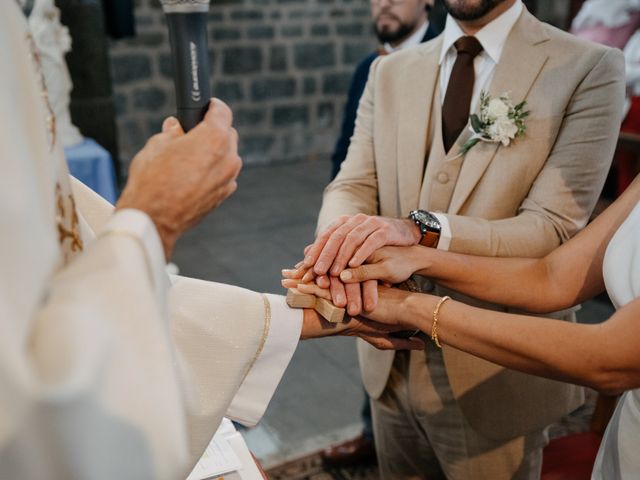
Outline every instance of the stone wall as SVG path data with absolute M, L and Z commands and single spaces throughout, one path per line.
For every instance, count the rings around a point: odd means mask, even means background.
M 355 64 L 375 47 L 367 0 L 212 0 L 209 25 L 213 93 L 232 107 L 240 137 L 240 148 L 245 164 L 264 164 L 325 157 L 331 154 L 339 130 L 346 93 Z M 168 37 L 163 15 L 158 0 L 136 0 L 137 35 L 134 39 L 111 42 L 110 52 L 121 158 L 125 165 L 149 136 L 158 131 L 163 118 L 173 113 L 175 105 Z

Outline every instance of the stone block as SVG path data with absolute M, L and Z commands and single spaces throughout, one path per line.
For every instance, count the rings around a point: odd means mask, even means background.
M 244 100 L 245 96 L 243 86 L 240 81 L 220 81 L 214 84 L 213 91 L 213 95 L 220 98 L 226 102 L 232 102 Z
M 262 108 L 242 108 L 234 110 L 234 124 L 239 128 L 250 126 L 251 127 L 260 126 L 265 122 L 266 118 L 266 109 Z
M 295 66 L 300 69 L 316 69 L 334 66 L 336 62 L 335 55 L 335 48 L 334 44 L 330 42 L 324 43 L 304 43 L 296 44 L 294 48 L 294 54 Z
M 369 8 L 360 7 L 356 7 L 351 10 L 351 14 L 353 18 L 370 18 L 371 13 Z
M 286 25 L 280 28 L 280 32 L 281 36 L 285 38 L 290 38 L 301 37 L 304 31 L 302 26 L 298 25 Z
M 215 27 L 211 29 L 211 38 L 215 41 L 236 40 L 240 39 L 242 35 L 241 30 L 238 28 Z
M 289 77 L 287 78 L 261 78 L 253 81 L 251 85 L 252 101 L 262 101 L 272 99 L 276 99 L 289 98 L 295 95 L 296 87 L 296 83 L 294 79 Z
M 350 73 L 330 73 L 323 76 L 323 87 L 322 89 L 324 94 L 331 94 L 346 95 L 351 82 L 352 74 Z
M 332 126 L 334 123 L 334 119 L 335 111 L 334 104 L 329 102 L 323 102 L 318 105 L 317 110 L 317 122 L 319 127 L 326 128 Z
M 315 24 L 311 26 L 311 35 L 317 37 L 324 37 L 329 36 L 330 32 L 330 26 L 327 24 Z
M 151 60 L 149 56 L 141 54 L 121 54 L 123 55 L 114 56 L 112 60 L 112 74 L 114 84 L 123 84 L 151 78 L 152 73 Z
M 270 39 L 274 38 L 275 32 L 273 27 L 265 25 L 260 25 L 256 26 L 252 26 L 247 29 L 247 37 L 250 39 Z
M 132 41 L 135 45 L 146 47 L 155 47 L 163 45 L 169 45 L 169 40 L 168 35 L 165 30 L 164 32 L 146 32 L 142 33 L 138 32 L 135 37 Z
M 264 159 L 275 141 L 275 136 L 271 134 L 255 134 L 253 135 L 241 135 L 239 141 L 239 152 L 241 156 L 252 156 L 259 155 Z
M 263 58 L 261 47 L 229 47 L 224 49 L 223 54 L 223 74 L 244 74 L 257 73 L 262 70 Z
M 312 95 L 316 93 L 317 85 L 316 79 L 313 77 L 305 77 L 303 81 L 303 93 L 306 95 Z
M 343 63 L 347 65 L 353 65 L 358 63 L 375 50 L 373 44 L 366 42 L 350 42 L 343 45 L 343 51 L 343 56 L 342 54 Z
M 208 18 L 209 22 L 213 22 L 217 23 L 225 21 L 224 20 L 224 13 L 218 10 L 214 7 L 212 9 L 211 7 L 208 16 Z M 216 2 L 216 6 L 218 3 L 220 2 Z
M 287 60 L 287 50 L 286 46 L 282 45 L 272 45 L 269 50 L 269 69 L 272 71 L 283 71 L 287 70 L 288 61 Z
M 171 57 L 169 53 L 165 53 L 158 56 L 158 67 L 160 74 L 164 77 L 172 79 L 173 77 L 173 66 Z
M 358 22 L 356 23 L 350 23 L 338 24 L 336 27 L 336 34 L 344 36 L 362 36 L 364 29 L 363 23 Z
M 287 105 L 285 106 L 278 106 L 273 108 L 272 119 L 274 127 L 289 127 L 295 125 L 305 126 L 309 124 L 309 109 L 308 105 L 294 105 L 296 106 Z
M 264 19 L 264 14 L 262 10 L 235 10 L 230 13 L 231 20 L 236 21 L 259 21 Z
M 163 89 L 156 87 L 147 87 L 135 90 L 132 97 L 133 101 L 133 105 L 137 110 L 154 111 L 161 110 L 167 104 L 167 94 Z

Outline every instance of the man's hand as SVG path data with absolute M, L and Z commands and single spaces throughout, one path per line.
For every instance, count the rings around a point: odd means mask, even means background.
M 318 235 L 315 241 L 305 254 L 304 265 L 308 267 L 312 267 L 316 274 L 321 275 L 329 274 L 337 277 L 347 266 L 354 267 L 360 266 L 366 259 L 378 249 L 386 245 L 399 246 L 411 246 L 419 243 L 421 236 L 419 229 L 411 219 L 397 219 L 360 214 L 353 216 L 342 216 L 326 230 Z
M 165 120 L 161 133 L 152 137 L 133 160 L 129 173 L 129 180 L 117 204 L 116 209 L 132 208 L 140 210 L 148 214 L 156 226 L 164 247 L 166 258 L 170 258 L 177 238 L 194 225 L 235 191 L 237 187 L 236 180 L 242 164 L 237 152 L 238 135 L 232 124 L 232 112 L 221 100 L 213 99 L 204 120 L 187 134 L 183 132 L 177 120 L 172 117 Z
M 405 330 L 401 326 L 379 323 L 362 318 L 350 318 L 346 321 L 337 324 L 328 322 L 312 309 L 304 309 L 303 325 L 301 336 L 302 340 L 336 335 L 360 337 L 378 349 L 387 350 L 423 350 L 425 346 L 423 341 L 417 338 L 404 339 L 392 337 L 390 333 Z M 318 291 L 324 298 L 331 299 L 327 291 L 322 292 Z

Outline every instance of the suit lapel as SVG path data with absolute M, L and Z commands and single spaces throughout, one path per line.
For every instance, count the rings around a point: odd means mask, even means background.
M 542 24 L 528 12 L 524 10 L 511 32 L 506 43 L 489 89 L 492 99 L 508 91 L 513 102 L 518 103 L 526 98 L 530 89 L 548 58 L 547 54 L 535 46 L 549 39 Z M 480 142 L 466 154 L 449 210 L 450 214 L 458 214 L 469 196 L 500 148 L 500 144 L 486 143 Z M 465 130 L 447 156 L 448 161 L 454 158 L 459 154 L 460 147 L 469 137 L 469 132 Z M 501 147 L 505 150 L 501 154 L 508 154 L 508 147 Z
M 403 216 L 418 206 L 427 148 L 427 136 L 431 129 L 430 120 L 430 115 L 439 73 L 438 58 L 442 41 L 439 37 L 433 41 L 418 47 L 420 51 L 414 64 L 403 72 L 397 73 L 403 77 L 398 113 L 397 130 L 397 153 L 398 185 L 400 212 Z

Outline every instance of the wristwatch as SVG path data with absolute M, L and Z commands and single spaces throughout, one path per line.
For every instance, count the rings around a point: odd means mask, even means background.
M 415 210 L 410 212 L 409 217 L 418 227 L 422 235 L 422 237 L 419 243 L 421 245 L 434 248 L 437 246 L 441 232 L 441 226 L 436 216 L 425 210 Z

